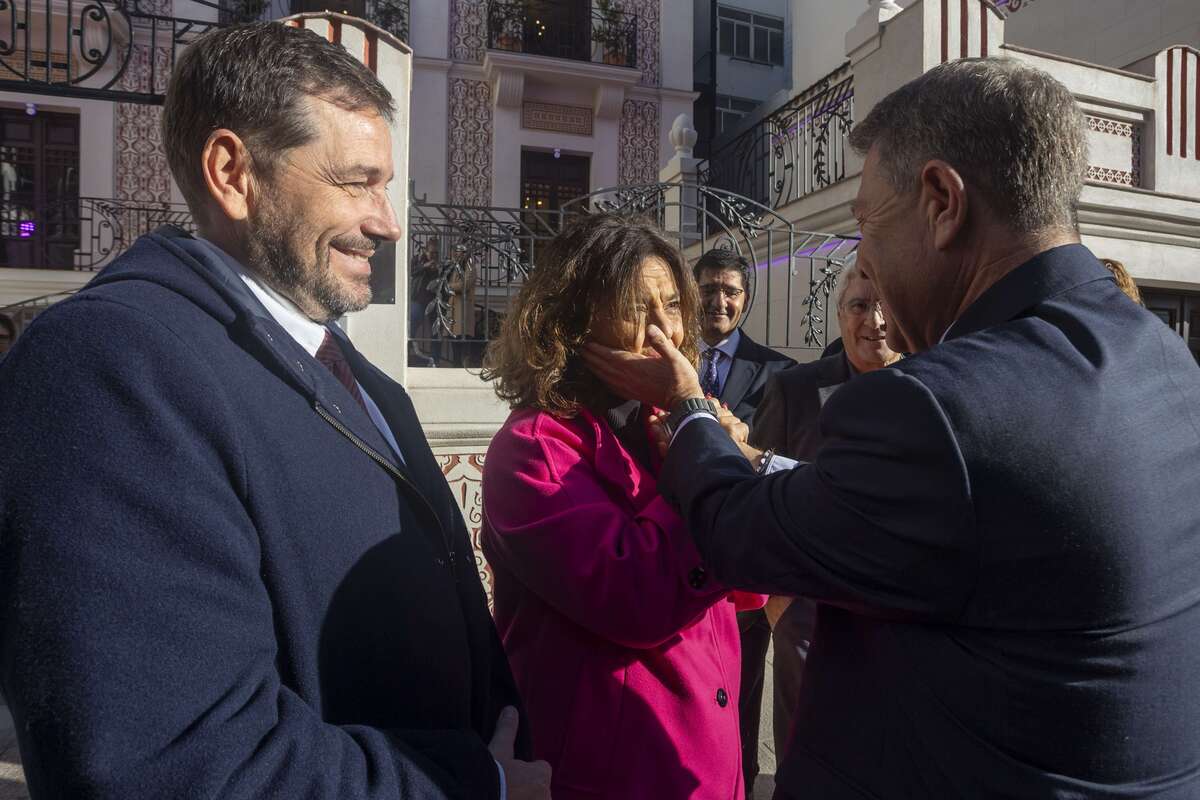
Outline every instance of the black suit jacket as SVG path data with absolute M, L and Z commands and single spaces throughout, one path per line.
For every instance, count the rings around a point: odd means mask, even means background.
M 821 604 L 790 748 L 776 778 L 783 793 L 825 798 L 1194 798 L 1200 795 L 1200 373 L 1180 338 L 1121 294 L 1106 271 L 1082 245 L 1069 245 L 1045 252 L 1004 277 L 968 308 L 940 345 L 888 368 L 859 376 L 836 392 L 820 414 L 826 440 L 813 465 L 759 479 L 719 427 L 702 421 L 684 427 L 672 445 L 660 476 L 659 490 L 680 509 L 710 569 L 727 585 L 816 598 Z
M 836 389 L 849 380 L 853 373 L 844 352 L 839 353 L 811 362 L 796 365 L 777 372 L 768 382 L 751 427 L 749 443 L 760 449 L 770 448 L 781 454 L 794 459 L 810 461 L 814 458 L 821 443 L 818 415 L 822 407 Z
M 728 405 L 733 414 L 750 426 L 757 408 L 762 399 L 767 382 L 772 375 L 796 364 L 793 359 L 755 342 L 743 330 L 719 399 Z

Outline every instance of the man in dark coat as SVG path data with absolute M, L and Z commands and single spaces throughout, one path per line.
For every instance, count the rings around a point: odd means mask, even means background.
M 162 123 L 171 167 L 200 228 L 198 237 L 167 228 L 143 237 L 76 296 L 43 312 L 0 365 L 0 527 L 0 682 L 14 718 L 29 787 L 33 798 L 465 798 L 548 797 L 548 767 L 514 759 L 529 750 L 527 734 L 517 732 L 517 692 L 485 602 L 464 524 L 403 389 L 362 357 L 331 320 L 369 303 L 369 253 L 401 233 L 384 188 L 392 175 L 389 92 L 343 48 L 301 29 L 263 22 L 209 33 L 187 48 L 173 74 Z
M 731 250 L 718 248 L 705 252 L 692 267 L 702 300 L 701 342 L 700 346 L 701 380 L 704 391 L 724 403 L 744 423 L 751 425 L 769 380 L 795 364 L 792 359 L 755 342 L 741 329 L 750 283 L 750 266 L 747 260 Z M 758 754 L 759 734 L 766 654 L 771 640 L 771 629 L 765 609 L 738 612 L 742 658 L 741 691 L 738 700 L 744 782 L 749 795 L 759 771 Z
M 1200 795 L 1200 468 L 1200 373 L 1181 339 L 1120 292 L 1110 274 L 1080 242 L 1075 216 L 1088 153 L 1082 115 L 1068 88 L 1016 59 L 967 59 L 943 64 L 881 100 L 853 130 L 850 144 L 867 156 L 854 209 L 862 234 L 861 261 L 888 309 L 888 343 L 914 356 L 848 382 L 829 399 L 819 417 L 825 441 L 814 463 L 772 473 L 775 463 L 737 447 L 705 406 L 694 370 L 656 330 L 647 332 L 659 359 L 592 348 L 587 362 L 619 393 L 671 409 L 671 440 L 658 487 L 681 511 L 711 571 L 727 585 L 815 598 L 819 604 L 816 639 L 807 664 L 791 745 L 777 776 L 777 798 L 1194 798 Z
M 885 343 L 886 326 L 877 292 L 854 262 L 839 275 L 836 300 L 837 318 L 846 346 L 837 353 L 781 371 L 769 381 L 749 432 L 749 444 L 761 450 L 770 450 L 796 460 L 813 462 L 824 440 L 818 422 L 821 408 L 843 384 L 854 376 L 887 367 L 901 358 Z M 773 703 L 772 718 L 775 752 L 782 758 L 792 727 L 793 715 L 799 700 L 805 664 L 815 631 L 816 605 L 811 599 L 772 596 L 765 607 L 773 644 Z

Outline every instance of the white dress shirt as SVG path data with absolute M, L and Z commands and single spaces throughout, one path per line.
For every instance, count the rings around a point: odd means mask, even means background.
M 209 247 L 231 268 L 235 271 L 276 322 L 308 353 L 315 358 L 327 332 L 325 326 L 310 319 L 290 300 L 273 289 L 247 270 L 236 260 L 210 241 L 195 237 Z M 385 418 L 377 405 L 362 386 L 357 384 L 369 417 L 401 463 L 405 463 L 403 455 Z
M 724 390 L 727 380 L 741 337 L 740 329 L 735 329 L 729 336 L 715 345 L 709 345 L 701 339 L 700 344 L 700 355 L 702 359 L 709 350 L 717 350 L 721 355 L 717 356 L 716 368 L 717 372 L 717 385 L 713 394 L 719 399 Z

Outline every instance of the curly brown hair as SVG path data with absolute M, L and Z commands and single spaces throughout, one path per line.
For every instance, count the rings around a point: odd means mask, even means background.
M 1113 275 L 1118 287 L 1132 300 L 1140 305 L 1145 305 L 1137 285 L 1122 263 L 1113 259 L 1101 258 L 1101 262 Z
M 566 417 L 574 416 L 581 407 L 595 407 L 608 396 L 607 390 L 584 365 L 577 351 L 590 336 L 594 320 L 602 316 L 627 320 L 640 301 L 643 261 L 656 256 L 668 265 L 679 292 L 684 335 L 681 351 L 695 364 L 697 353 L 699 299 L 695 281 L 679 249 L 654 225 L 642 218 L 616 213 L 586 214 L 575 220 L 550 242 L 522 287 L 502 325 L 499 336 L 490 343 L 485 356 L 483 379 L 493 381 L 496 394 L 513 408 L 535 408 Z

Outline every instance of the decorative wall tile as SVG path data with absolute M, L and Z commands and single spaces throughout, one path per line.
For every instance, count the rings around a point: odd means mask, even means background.
M 658 102 L 628 99 L 624 102 L 620 126 L 620 156 L 618 180 L 621 185 L 633 185 L 657 182 L 659 173 L 660 136 L 659 107 Z
M 1142 125 L 1101 117 L 1085 115 L 1089 139 L 1089 164 L 1086 174 L 1086 179 L 1121 186 L 1139 187 L 1141 183 L 1141 150 Z
M 661 37 L 661 0 L 621 0 L 622 9 L 627 13 L 637 14 L 638 20 L 638 67 L 642 73 L 641 84 L 648 86 L 661 86 L 660 59 Z
M 493 582 L 492 571 L 483 556 L 480 545 L 480 533 L 483 519 L 481 490 L 482 470 L 485 456 L 483 452 L 469 453 L 437 454 L 436 458 L 456 500 L 463 512 L 472 544 L 474 562 L 488 598 L 489 607 L 493 605 Z
M 487 15 L 486 0 L 451 0 L 450 32 L 451 38 L 450 56 L 454 60 L 481 63 L 486 50 L 487 36 Z
M 119 102 L 116 106 L 116 119 L 114 193 L 116 199 L 149 202 L 169 202 L 171 198 L 171 182 L 160 130 L 161 106 Z M 166 48 L 152 48 L 135 44 L 126 70 L 119 82 L 121 90 L 141 92 L 164 92 L 170 69 L 170 51 Z M 170 0 L 164 0 L 156 4 L 166 10 L 159 13 L 170 14 Z M 151 63 L 154 58 L 153 85 Z
M 524 100 L 522 108 L 522 128 L 542 130 L 585 136 L 593 136 L 593 108 L 587 107 L 573 106 Z
M 492 116 L 490 97 L 491 86 L 486 82 L 452 77 L 449 88 L 448 111 L 448 177 L 447 195 L 449 204 L 466 205 L 491 205 Z

